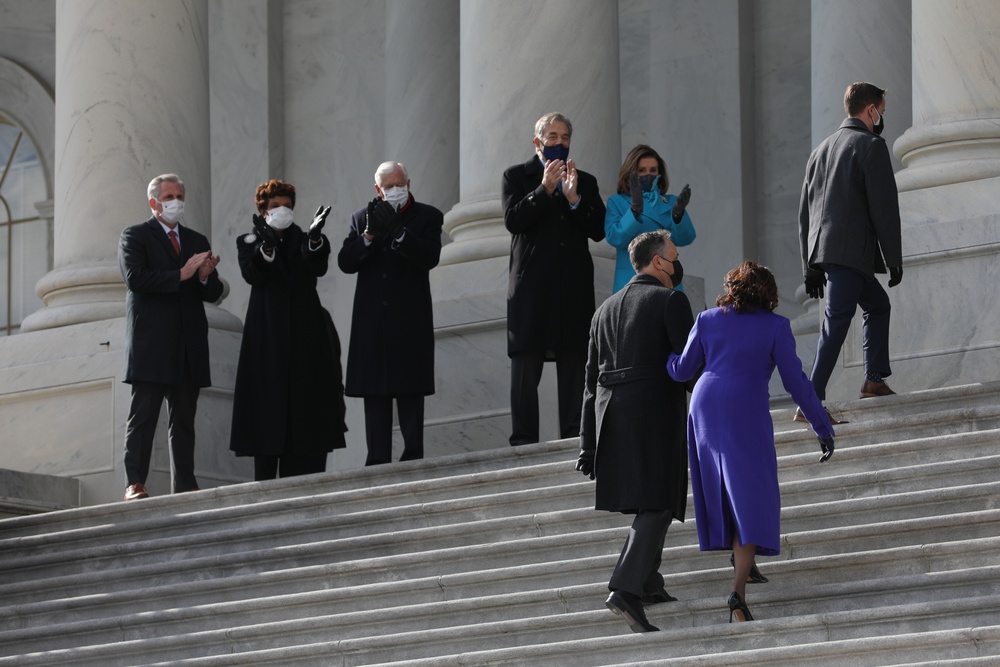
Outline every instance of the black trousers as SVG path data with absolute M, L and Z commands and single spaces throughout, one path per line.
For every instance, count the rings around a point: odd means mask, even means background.
M 254 477 L 255 481 L 269 480 L 279 478 L 283 478 L 326 472 L 327 454 L 293 456 L 287 455 L 276 456 L 254 455 Z
M 168 440 L 170 449 L 172 486 L 175 493 L 192 490 L 198 487 L 194 472 L 195 420 L 199 387 L 187 384 L 175 385 L 141 382 L 134 382 L 131 386 L 131 401 L 126 426 L 124 449 L 124 462 L 128 484 L 145 484 L 148 475 L 156 426 L 162 403 L 166 399 L 168 412 Z
M 391 462 L 392 450 L 392 404 L 395 397 L 398 413 L 400 430 L 403 436 L 404 446 L 400 461 L 422 459 L 424 454 L 423 437 L 424 405 L 424 395 L 406 394 L 395 396 L 364 396 L 365 425 L 368 453 L 365 465 L 367 466 Z
M 661 563 L 664 540 L 673 515 L 669 510 L 639 510 L 634 519 L 632 526 L 609 584 L 609 589 L 613 591 L 624 591 L 641 597 L 645 593 L 653 593 L 663 588 L 664 580 L 658 570 Z
M 836 365 L 858 306 L 863 309 L 863 350 L 865 371 L 888 377 L 891 373 L 888 347 L 891 304 L 887 294 L 877 279 L 868 277 L 844 266 L 825 266 L 827 277 L 825 316 L 810 377 L 818 397 L 825 401 L 828 381 Z
M 545 359 L 545 350 L 519 353 L 511 357 L 511 391 L 510 395 L 512 427 L 510 442 L 513 446 L 539 442 L 539 420 L 538 387 L 542 375 Z M 587 359 L 582 355 L 575 355 L 563 352 L 556 355 L 560 438 L 578 437 L 580 433 L 580 421 Z

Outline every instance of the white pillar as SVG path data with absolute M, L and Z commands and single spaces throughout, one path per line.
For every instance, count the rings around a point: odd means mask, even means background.
M 443 248 L 440 266 L 430 274 L 435 305 L 437 392 L 427 403 L 428 438 L 440 433 L 460 448 L 505 446 L 510 430 L 509 403 L 509 361 L 506 355 L 506 301 L 510 236 L 503 225 L 500 187 L 504 168 L 530 159 L 535 121 L 546 112 L 557 111 L 568 115 L 574 126 L 571 154 L 580 168 L 595 175 L 605 194 L 612 191 L 621 159 L 618 45 L 618 3 L 594 0 L 507 1 L 463 0 L 461 4 L 460 128 L 459 201 L 445 216 L 445 229 L 454 241 Z M 542 415 L 556 415 L 554 373 L 547 370 L 540 392 Z M 597 257 L 595 269 L 599 300 L 610 291 L 612 261 Z M 542 424 L 541 438 L 558 437 L 554 421 Z M 601 256 L 612 257 L 609 245 L 602 243 L 591 246 Z
M 912 126 L 894 143 L 894 151 L 906 167 L 897 174 L 903 230 L 903 283 L 893 290 L 892 363 L 900 379 L 892 385 L 896 391 L 991 381 L 1000 375 L 1000 309 L 994 308 L 996 275 L 1000 272 L 1000 215 L 996 201 L 1000 186 L 1000 64 L 1000 15 L 993 0 L 955 0 L 946 3 L 924 0 L 912 0 L 913 47 L 913 79 Z
M 459 145 L 459 0 L 386 0 L 385 81 L 385 158 L 403 162 L 409 171 L 415 198 L 447 212 L 458 200 Z
M 56 6 L 56 115 L 54 268 L 35 287 L 46 306 L 25 320 L 23 332 L 120 317 L 124 314 L 124 286 L 116 258 L 120 230 L 149 217 L 145 187 L 154 175 L 175 171 L 187 185 L 187 210 L 183 223 L 211 237 L 210 220 L 207 28 L 207 0 L 165 0 L 155 3 L 74 1 L 60 0 Z

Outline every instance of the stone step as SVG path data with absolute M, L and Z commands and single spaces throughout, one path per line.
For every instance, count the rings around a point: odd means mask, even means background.
M 412 558 L 390 558 L 338 563 L 339 577 L 328 568 L 316 568 L 316 581 L 297 591 L 294 587 L 308 573 L 300 571 L 286 573 L 300 578 L 287 587 L 273 580 L 268 593 L 250 576 L 200 583 L 195 593 L 188 582 L 134 591 L 125 594 L 30 603 L 0 609 L 1 625 L 64 638 L 74 634 L 62 626 L 75 626 L 84 617 L 86 631 L 92 634 L 103 622 L 115 635 L 135 628 L 148 633 L 155 619 L 175 624 L 193 618 L 196 624 L 208 619 L 229 625 L 266 613 L 283 619 L 326 615 L 334 610 L 390 607 L 404 599 L 418 605 L 485 595 L 516 595 L 531 591 L 544 597 L 559 585 L 557 604 L 566 610 L 579 610 L 568 590 L 587 591 L 589 607 L 607 586 L 603 581 L 616 563 L 615 545 L 606 540 L 610 553 L 582 558 L 571 544 L 562 544 L 561 552 L 538 549 L 535 561 L 516 562 L 504 549 L 510 545 L 494 545 L 495 557 L 504 560 L 504 569 L 490 569 L 486 553 L 477 560 L 481 567 L 441 577 L 438 564 L 458 560 L 444 551 L 425 555 L 426 570 L 414 572 Z M 777 585 L 753 586 L 754 600 L 770 605 L 769 594 L 787 580 L 820 587 L 833 580 L 848 586 L 877 577 L 921 576 L 951 568 L 978 568 L 991 563 L 1000 538 L 996 536 L 1000 509 L 953 522 L 969 526 L 975 519 L 992 536 L 944 542 L 939 535 L 940 517 L 914 519 L 904 526 L 897 523 L 857 527 L 857 538 L 842 530 L 829 530 L 825 548 L 815 547 L 821 554 L 811 557 L 800 551 L 798 535 L 788 535 L 785 560 L 771 559 L 760 568 Z M 664 552 L 664 571 L 668 589 L 683 599 L 704 597 L 728 588 L 732 573 L 724 554 L 698 552 L 696 545 L 670 546 Z M 18 631 L 0 634 L 0 648 L 25 639 Z M 365 569 L 390 570 L 392 579 L 364 574 Z M 803 541 L 817 544 L 823 531 L 803 536 Z M 915 535 L 925 538 L 914 544 L 906 542 Z M 839 555 L 829 546 L 834 543 L 844 552 Z M 914 563 L 914 550 L 922 557 Z M 491 605 L 504 610 L 509 604 Z M 654 609 L 674 609 L 673 604 Z
M 493 494 L 492 478 L 480 488 L 469 482 L 462 488 L 477 495 L 363 511 L 332 514 L 322 500 L 337 493 L 318 496 L 318 500 L 290 499 L 261 503 L 249 510 L 233 508 L 195 512 L 178 522 L 173 516 L 160 516 L 142 531 L 124 533 L 116 524 L 0 540 L 0 554 L 17 553 L 18 558 L 0 557 L 0 584 L 25 566 L 41 577 L 44 566 L 69 561 L 92 569 L 104 561 L 145 552 L 152 559 L 173 560 L 173 552 L 195 550 L 204 554 L 241 551 L 240 544 L 258 545 L 263 539 L 273 546 L 287 546 L 312 540 L 322 541 L 331 534 L 345 537 L 477 520 L 486 517 L 510 517 L 542 505 L 554 510 L 588 507 L 592 502 L 592 485 L 572 470 L 572 461 L 536 465 L 533 476 L 547 484 L 560 480 L 562 484 Z M 804 502 L 840 500 L 874 492 L 885 493 L 908 488 L 926 488 L 990 477 L 1000 459 L 982 455 L 983 447 L 994 448 L 999 430 L 905 441 L 894 450 L 891 445 L 869 445 L 860 450 L 839 451 L 836 458 L 821 466 L 814 455 L 786 456 L 779 462 L 785 508 Z M 878 454 L 874 449 L 883 450 L 881 459 L 896 461 L 925 461 L 932 451 L 944 451 L 955 458 L 965 451 L 973 458 L 901 466 L 880 472 L 856 471 L 859 466 L 867 467 Z M 806 479 L 800 469 L 824 475 Z M 354 501 L 346 500 L 329 504 L 339 509 Z M 396 490 L 393 497 L 406 495 Z
M 939 599 L 846 610 L 830 610 L 831 600 L 825 599 L 826 606 L 801 615 L 761 619 L 749 624 L 727 624 L 728 611 L 719 600 L 699 601 L 717 621 L 704 625 L 664 626 L 663 632 L 635 637 L 620 620 L 605 609 L 479 622 L 472 618 L 451 626 L 329 640 L 330 636 L 338 636 L 345 619 L 332 616 L 297 621 L 267 621 L 251 626 L 149 639 L 121 640 L 106 644 L 44 651 L 0 658 L 0 666 L 64 665 L 69 657 L 76 667 L 129 665 L 190 660 L 197 665 L 262 664 L 248 661 L 282 650 L 287 661 L 305 647 L 324 648 L 326 664 L 351 665 L 376 664 L 404 653 L 409 658 L 433 658 L 470 652 L 517 651 L 517 647 L 533 646 L 535 664 L 588 664 L 609 664 L 595 661 L 597 651 L 604 660 L 617 654 L 621 659 L 621 646 L 628 646 L 629 658 L 648 659 L 721 653 L 753 645 L 755 650 L 826 641 L 869 639 L 893 635 L 969 629 L 988 625 L 994 613 L 989 592 L 982 596 Z M 557 663 L 548 661 L 551 646 L 558 645 L 561 655 Z M 608 654 L 606 645 L 625 638 L 618 650 Z M 691 602 L 686 615 L 674 617 L 692 619 Z M 369 621 L 378 619 L 377 611 Z M 652 623 L 662 622 L 651 616 Z

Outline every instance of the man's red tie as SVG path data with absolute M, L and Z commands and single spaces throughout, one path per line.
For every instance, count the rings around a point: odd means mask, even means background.
M 172 245 L 177 255 L 180 256 L 180 248 L 176 232 L 171 230 L 168 234 Z

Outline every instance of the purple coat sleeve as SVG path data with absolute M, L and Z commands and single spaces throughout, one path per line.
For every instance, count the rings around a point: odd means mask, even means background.
M 772 355 L 779 372 L 783 386 L 800 408 L 812 427 L 817 437 L 833 437 L 835 433 L 827 413 L 818 397 L 812 384 L 803 371 L 801 362 L 796 353 L 795 340 L 788 320 L 783 317 L 776 333 Z

